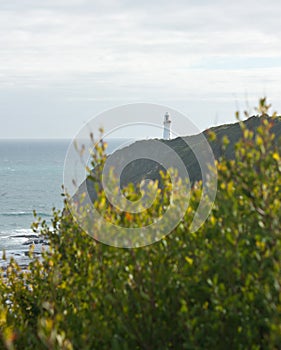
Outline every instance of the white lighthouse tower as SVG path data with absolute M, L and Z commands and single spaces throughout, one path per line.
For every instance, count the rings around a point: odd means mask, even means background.
M 163 139 L 168 140 L 171 138 L 171 131 L 170 129 L 171 125 L 171 121 L 170 116 L 168 112 L 167 111 L 164 117 L 164 121 L 163 125 L 164 123 L 163 135 Z

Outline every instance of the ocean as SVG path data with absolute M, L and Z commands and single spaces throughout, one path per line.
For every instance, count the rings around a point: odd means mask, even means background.
M 50 222 L 52 213 L 52 208 L 62 209 L 63 205 L 62 189 L 63 179 L 63 170 L 64 162 L 70 140 L 0 140 L 0 266 L 6 266 L 7 261 L 10 257 L 14 257 L 22 266 L 28 263 L 28 253 L 30 242 L 35 239 L 34 234 L 31 229 L 31 225 L 34 220 L 33 210 L 36 210 L 37 214 L 48 222 Z M 108 143 L 108 153 L 112 152 L 123 144 L 127 144 L 133 140 L 115 139 L 111 139 L 107 141 Z M 1 254 L 4 250 L 6 254 L 7 260 L 3 262 Z M 42 244 L 36 245 L 37 253 L 41 251 Z

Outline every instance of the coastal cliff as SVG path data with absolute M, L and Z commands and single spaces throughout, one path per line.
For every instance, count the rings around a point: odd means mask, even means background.
M 120 161 L 120 163 L 130 154 L 137 154 L 139 150 L 145 147 L 147 151 L 152 150 L 155 154 L 155 146 L 156 142 L 161 142 L 168 146 L 165 156 L 168 159 L 173 156 L 174 152 L 181 158 L 187 170 L 192 185 L 197 181 L 201 180 L 202 176 L 200 166 L 195 154 L 200 154 L 200 148 L 202 148 L 203 136 L 207 139 L 215 159 L 219 160 L 223 156 L 229 159 L 235 159 L 235 145 L 242 136 L 242 130 L 240 121 L 232 124 L 227 124 L 207 129 L 201 134 L 177 138 L 169 140 L 157 140 L 155 139 L 138 141 L 128 146 L 113 153 L 110 157 L 114 156 L 116 162 Z M 131 183 L 137 186 L 145 179 L 158 180 L 161 187 L 161 179 L 159 172 L 165 169 L 161 163 L 150 159 L 139 158 L 132 161 L 124 168 L 120 177 L 120 183 L 121 189 Z M 243 122 L 246 128 L 254 132 L 254 137 L 257 132 L 257 128 L 263 124 L 261 122 L 264 117 L 273 125 L 271 130 L 275 135 L 274 142 L 278 142 L 281 136 L 281 117 L 273 118 L 266 116 L 252 116 Z M 91 179 L 89 177 L 79 188 L 78 192 L 82 193 L 86 189 L 93 201 L 96 197 L 95 190 Z M 227 137 L 229 142 L 227 146 L 223 147 L 223 140 Z M 163 154 L 159 154 L 159 158 L 163 158 Z

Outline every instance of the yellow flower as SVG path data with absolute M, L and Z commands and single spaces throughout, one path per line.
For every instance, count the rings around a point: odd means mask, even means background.
M 193 259 L 189 257 L 186 256 L 185 259 L 189 265 L 193 265 Z

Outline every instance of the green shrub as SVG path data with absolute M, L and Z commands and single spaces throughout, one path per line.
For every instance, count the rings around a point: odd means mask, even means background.
M 274 135 L 270 132 L 272 119 L 262 115 L 262 124 L 255 135 L 241 123 L 244 138 L 236 145 L 236 160 L 221 159 L 217 164 L 218 174 L 218 191 L 212 213 L 196 233 L 190 233 L 189 226 L 200 200 L 201 186 L 199 182 L 192 190 L 190 204 L 184 218 L 171 234 L 153 245 L 136 249 L 123 249 L 111 247 L 97 242 L 81 230 L 70 214 L 53 211 L 52 228 L 42 221 L 33 225 L 50 242 L 50 249 L 44 252 L 41 259 L 33 259 L 25 272 L 13 260 L 0 280 L 0 313 L 1 347 L 7 349 L 239 349 L 279 349 L 281 342 L 281 301 L 280 285 L 281 255 L 280 224 L 281 154 L 273 142 Z M 107 208 L 101 208 L 116 221 L 128 226 L 134 225 L 133 218 L 123 213 L 117 213 Z M 140 219 L 150 221 L 149 215 L 156 215 L 153 210 Z M 162 204 L 158 202 L 152 207 L 156 210 Z

